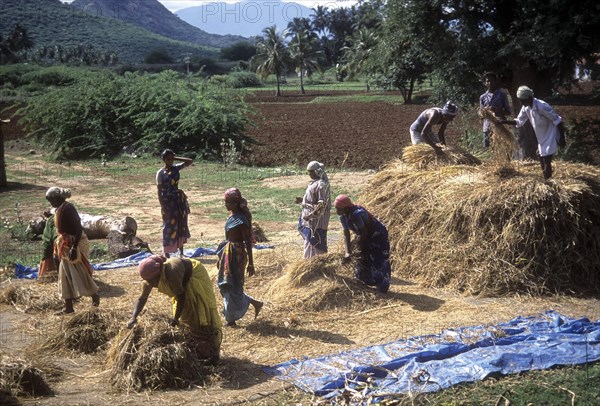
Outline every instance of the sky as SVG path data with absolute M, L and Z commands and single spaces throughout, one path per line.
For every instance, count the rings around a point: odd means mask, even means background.
M 359 0 L 291 0 L 286 2 L 291 2 L 300 4 L 309 8 L 315 7 L 319 5 L 328 7 L 329 9 L 341 6 L 350 6 L 357 3 Z M 157 0 L 161 3 L 171 12 L 175 12 L 181 9 L 191 7 L 198 6 L 203 4 L 213 2 L 209 0 Z M 233 3 L 238 2 L 235 0 L 212 0 L 215 1 L 223 1 L 227 3 Z M 74 0 L 61 0 L 65 3 L 70 3 Z M 130 0 L 133 1 L 145 1 L 143 0 Z M 260 0 L 265 2 L 270 0 Z

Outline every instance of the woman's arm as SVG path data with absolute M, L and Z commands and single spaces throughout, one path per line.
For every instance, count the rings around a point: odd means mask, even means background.
M 175 156 L 173 159 L 184 163 L 184 167 L 188 167 L 189 166 L 193 163 L 193 159 L 185 157 L 183 157 Z
M 135 303 L 133 309 L 132 313 L 132 317 L 127 324 L 127 326 L 130 330 L 134 326 L 137 320 L 137 316 L 141 313 L 146 303 L 152 289 L 152 286 L 146 283 L 143 286 L 142 294 Z
M 252 242 L 251 229 L 244 225 L 240 227 L 243 229 L 241 230 L 245 246 L 247 251 L 248 259 L 247 272 L 249 276 L 253 276 L 255 273 L 253 259 Z
M 352 254 L 352 249 L 350 239 L 350 232 L 347 228 L 343 230 L 344 242 L 344 247 L 345 251 L 344 255 L 342 259 L 342 263 L 348 263 Z

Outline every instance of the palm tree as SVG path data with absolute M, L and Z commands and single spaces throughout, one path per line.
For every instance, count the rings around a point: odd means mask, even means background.
M 276 26 L 270 26 L 263 29 L 263 36 L 258 39 L 257 46 L 257 53 L 251 60 L 251 65 L 262 79 L 266 79 L 268 75 L 274 73 L 276 76 L 276 96 L 280 96 L 280 78 L 285 73 L 287 66 L 291 65 L 291 60 L 289 52 L 284 40 L 284 35 L 277 32 Z
M 309 78 L 314 71 L 323 72 L 316 58 L 320 52 L 316 50 L 317 37 L 314 34 L 305 29 L 299 29 L 292 38 L 290 45 L 291 58 L 296 70 L 300 75 L 300 80 L 301 94 L 305 94 L 304 84 L 303 82 L 304 72 Z
M 349 80 L 360 74 L 365 73 L 370 56 L 376 47 L 378 39 L 374 31 L 362 27 L 359 31 L 357 31 L 351 40 L 351 45 L 342 48 L 343 55 L 342 59 L 344 63 L 343 68 L 348 74 Z M 370 90 L 369 82 L 367 77 L 366 83 L 367 91 Z

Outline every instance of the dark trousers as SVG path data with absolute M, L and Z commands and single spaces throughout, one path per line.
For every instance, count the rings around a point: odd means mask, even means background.
M 552 175 L 552 163 L 551 165 L 553 155 L 549 155 L 547 156 L 540 156 L 540 162 L 542 170 L 544 177 L 544 179 L 549 179 Z

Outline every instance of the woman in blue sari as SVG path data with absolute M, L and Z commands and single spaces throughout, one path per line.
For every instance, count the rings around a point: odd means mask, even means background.
M 389 289 L 391 274 L 391 268 L 389 260 L 389 252 L 390 248 L 387 229 L 381 222 L 362 207 L 354 204 L 347 195 L 339 195 L 334 202 L 334 206 L 338 215 L 343 228 L 345 252 L 342 262 L 348 263 L 352 255 L 352 247 L 350 241 L 350 230 L 357 234 L 360 249 L 359 260 L 355 269 L 355 277 L 369 286 L 375 286 L 378 292 L 387 293 Z
M 262 308 L 263 304 L 244 293 L 244 273 L 247 269 L 248 277 L 255 274 L 252 251 L 252 217 L 247 207 L 247 203 L 237 188 L 230 188 L 225 193 L 225 206 L 230 212 L 225 225 L 225 235 L 226 239 L 220 246 L 218 250 L 218 286 L 224 301 L 224 308 L 223 312 L 228 326 L 235 326 L 237 320 L 241 319 L 246 313 L 250 304 L 254 307 L 255 319 Z
M 163 222 L 163 255 L 168 258 L 170 253 L 175 253 L 179 249 L 181 257 L 183 257 L 183 247 L 190 235 L 188 224 L 189 205 L 185 193 L 177 187 L 180 177 L 180 170 L 191 165 L 193 160 L 189 158 L 175 156 L 175 153 L 169 149 L 165 149 L 162 154 L 162 159 L 166 166 L 157 171 L 156 181 Z M 174 164 L 174 160 L 181 161 L 179 164 Z

